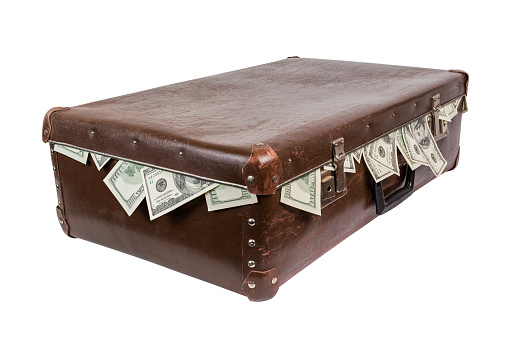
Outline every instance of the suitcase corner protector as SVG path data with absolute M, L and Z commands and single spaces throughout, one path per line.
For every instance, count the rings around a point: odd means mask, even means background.
M 282 164 L 276 152 L 267 144 L 261 143 L 253 144 L 250 157 L 242 169 L 242 173 L 248 190 L 251 194 L 262 195 L 271 195 L 276 192 L 278 184 L 281 180 L 282 168 Z
M 71 238 L 75 238 L 70 233 L 70 229 L 68 224 L 66 220 L 62 211 L 58 205 L 56 208 L 56 210 L 59 223 L 62 228 L 63 232 L 69 237 Z
M 248 297 L 250 301 L 264 301 L 272 299 L 276 294 L 279 288 L 280 280 L 275 267 L 271 269 L 266 271 L 251 271 L 247 276 L 242 285 L 242 290 L 244 294 Z

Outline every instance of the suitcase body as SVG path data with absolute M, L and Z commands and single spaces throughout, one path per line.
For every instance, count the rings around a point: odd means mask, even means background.
M 386 210 L 391 209 L 435 177 L 429 167 L 421 166 L 412 173 L 399 154 L 400 177 L 393 175 L 377 185 L 373 180 L 364 160 L 356 165 L 356 173 L 343 173 L 343 157 L 334 157 L 351 151 L 420 117 L 429 117 L 432 128 L 438 93 L 442 104 L 465 96 L 469 78 L 464 72 L 310 59 L 289 58 L 277 62 L 154 89 L 71 108 L 54 108 L 45 115 L 43 126 L 43 141 L 49 142 L 58 198 L 57 215 L 63 230 L 69 236 L 83 239 L 133 255 L 247 296 L 251 300 L 260 301 L 272 298 L 280 286 L 316 259 Z M 144 201 L 129 217 L 102 181 L 118 160 L 126 160 L 249 190 L 257 195 L 258 203 L 217 211 L 208 212 L 205 199 L 197 198 L 161 217 L 151 221 Z M 279 198 L 284 185 L 318 168 L 322 169 L 321 217 L 283 204 Z M 447 164 L 444 172 L 454 169 L 458 163 L 461 120 L 459 113 L 446 125 L 446 131 L 436 127 L 437 143 Z M 57 145 L 66 145 L 113 157 L 99 172 L 90 159 L 83 164 L 52 150 Z M 326 169 L 328 164 L 336 164 L 334 170 Z

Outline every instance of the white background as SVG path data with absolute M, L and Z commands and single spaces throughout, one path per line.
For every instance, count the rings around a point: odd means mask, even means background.
M 0 338 L 66 338 L 247 337 L 280 338 L 294 337 L 395 338 L 509 338 L 509 305 L 508 154 L 508 85 L 507 18 L 497 2 L 445 1 L 407 2 L 235 1 L 173 1 L 90 1 L 47 1 L 3 2 L 0 9 L 1 73 L 2 210 L 0 242 Z M 463 117 L 460 166 L 411 196 L 403 205 L 366 226 L 282 286 L 274 299 L 261 303 L 251 303 L 245 297 L 127 255 L 64 235 L 55 216 L 56 197 L 48 147 L 40 141 L 43 114 L 53 106 L 70 106 L 295 56 L 463 70 L 470 72 L 469 111 Z

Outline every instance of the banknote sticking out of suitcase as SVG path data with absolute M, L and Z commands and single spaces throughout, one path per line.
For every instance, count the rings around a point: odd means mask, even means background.
M 56 211 L 61 228 L 69 236 L 83 239 L 133 255 L 247 296 L 252 301 L 272 299 L 280 286 L 323 254 L 375 218 L 397 206 L 419 188 L 457 166 L 462 114 L 467 111 L 466 99 L 468 76 L 466 72 L 290 57 L 284 60 L 108 99 L 70 108 L 58 107 L 51 109 L 43 119 L 42 140 L 49 143 L 58 200 Z

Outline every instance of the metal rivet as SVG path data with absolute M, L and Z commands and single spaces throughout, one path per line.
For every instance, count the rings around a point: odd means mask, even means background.
M 252 289 L 254 289 L 256 285 L 253 281 L 249 281 L 251 282 L 248 282 L 248 287 Z
M 44 135 L 47 136 L 49 132 L 47 131 L 49 130 L 44 130 Z
M 417 103 L 414 103 L 414 107 L 417 107 Z
M 248 243 L 250 247 L 254 247 L 256 244 L 256 243 L 254 239 L 250 239 L 248 242 Z
M 253 268 L 255 267 L 255 262 L 251 260 L 249 261 L 248 262 L 248 267 Z
M 94 135 L 96 133 L 93 131 L 91 131 L 91 134 Z
M 135 139 L 133 142 L 133 144 L 136 144 L 137 143 Z
M 395 117 L 395 113 L 394 114 L 393 112 L 392 117 Z
M 289 159 L 288 158 L 288 162 L 291 162 L 293 160 Z
M 257 143 L 256 146 L 262 148 L 260 147 L 264 147 L 264 144 L 262 143 Z
M 251 226 L 255 226 L 255 219 L 251 218 L 249 218 L 248 221 L 248 225 Z
M 461 83 L 456 84 L 459 86 L 457 87 L 461 87 Z
M 58 206 L 61 206 L 61 201 L 58 201 Z
M 56 172 L 56 168 L 57 167 L 53 166 L 53 171 Z
M 179 155 L 182 156 L 183 154 L 182 150 L 180 153 L 179 151 Z
M 52 154 L 55 152 L 53 151 L 55 150 L 51 149 L 50 152 Z
M 60 188 L 59 187 L 58 183 L 57 185 L 56 183 L 56 189 Z
M 273 183 L 276 183 L 278 180 L 277 176 L 274 176 L 272 180 Z
M 65 222 L 61 219 L 59 219 L 60 224 L 63 224 Z
M 247 178 L 247 182 L 251 184 L 254 183 L 254 179 L 255 180 L 253 176 L 248 176 Z
M 371 126 L 368 124 L 367 127 L 368 128 Z
M 271 281 L 271 282 L 273 285 L 276 284 L 278 279 L 276 278 L 278 277 L 273 277 Z

